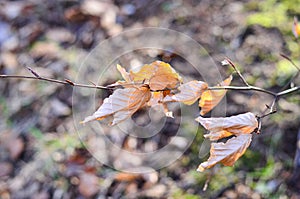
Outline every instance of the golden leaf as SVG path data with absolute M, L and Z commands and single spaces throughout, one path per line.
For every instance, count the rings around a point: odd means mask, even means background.
M 131 77 L 130 79 L 130 75 L 121 65 L 117 64 L 117 69 L 120 73 L 125 81 L 128 83 L 132 82 Z
M 199 102 L 199 107 L 200 105 L 201 109 L 200 115 L 204 115 L 215 107 L 222 99 L 223 98 L 227 91 L 225 90 L 208 90 L 204 91 Z M 230 76 L 230 77 L 226 79 L 217 86 L 223 87 L 222 86 L 229 86 L 232 80 L 232 76 Z
M 112 125 L 114 125 L 128 118 L 133 114 L 140 108 L 146 104 L 149 100 L 151 96 L 151 93 L 148 87 L 143 86 L 141 87 L 132 87 L 123 89 L 119 89 L 115 90 L 113 94 L 104 100 L 103 104 L 100 107 L 93 115 L 86 118 L 84 120 L 82 123 L 84 123 L 95 120 L 101 120 L 111 115 L 113 115 L 113 120 Z
M 207 83 L 200 81 L 198 81 L 194 80 L 181 85 L 178 89 L 180 90 L 180 92 L 174 95 L 168 95 L 162 100 L 165 102 L 182 102 L 185 104 L 190 105 L 192 104 L 201 97 L 202 93 L 206 90 L 208 86 Z
M 208 160 L 207 161 L 200 164 L 197 170 L 201 172 L 212 167 L 218 163 L 221 163 L 226 166 L 231 166 L 243 155 L 250 144 L 252 139 L 252 135 L 250 134 L 245 134 L 234 137 L 230 139 L 225 143 L 219 142 L 221 143 L 212 143 L 210 151 L 210 156 Z
M 297 17 L 294 17 L 294 23 L 293 24 L 292 31 L 295 37 L 296 37 L 297 39 L 300 34 L 300 25 L 299 25 Z
M 179 75 L 170 65 L 164 62 L 158 61 L 156 61 L 148 65 L 144 65 L 139 72 L 133 73 L 135 72 L 130 71 L 130 78 L 136 83 L 140 83 L 142 82 L 146 84 L 149 84 L 150 89 L 155 91 L 160 90 L 167 89 L 165 88 L 171 89 L 176 88 L 178 84 L 182 81 L 180 76 Z
M 241 114 L 234 116 L 222 118 L 204 118 L 200 116 L 195 120 L 197 121 L 208 130 L 209 130 L 209 134 L 204 135 L 205 138 L 208 138 L 213 141 L 226 137 L 233 135 L 238 136 L 244 134 L 249 134 L 253 132 L 258 126 L 258 122 L 254 114 L 250 112 L 246 112 L 248 113 Z

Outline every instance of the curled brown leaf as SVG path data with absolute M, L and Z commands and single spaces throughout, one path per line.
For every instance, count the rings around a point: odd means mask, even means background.
M 114 125 L 128 118 L 133 114 L 140 108 L 146 104 L 149 100 L 151 96 L 151 93 L 148 87 L 144 86 L 140 86 L 142 87 L 134 87 L 122 89 L 117 89 L 110 97 L 105 99 L 103 103 L 100 107 L 92 116 L 86 117 L 82 123 L 84 123 L 95 120 L 101 120 L 111 115 L 113 116 L 113 120 L 112 125 Z
M 172 95 L 168 95 L 162 100 L 165 102 L 182 102 L 185 104 L 190 105 L 192 104 L 200 98 L 202 94 L 207 88 L 208 87 L 207 83 L 200 81 L 198 81 L 194 80 L 181 85 L 178 89 L 180 90 L 180 92 L 176 94 Z
M 201 111 L 200 114 L 203 115 L 204 115 L 213 109 L 222 99 L 225 95 L 227 91 L 228 90 L 208 90 L 204 91 L 199 102 L 199 106 L 201 107 Z M 220 87 L 225 86 L 229 86 L 232 80 L 232 76 L 230 76 L 230 77 L 226 79 L 218 85 Z
M 246 112 L 248 113 L 241 114 L 234 116 L 229 117 L 211 118 L 204 118 L 200 116 L 196 119 L 202 126 L 206 128 L 210 132 L 207 134 L 203 136 L 206 138 L 208 138 L 213 141 L 226 137 L 233 135 L 237 136 L 243 134 L 249 134 L 253 132 L 258 126 L 258 122 L 255 115 L 250 112 Z
M 250 134 L 244 134 L 236 137 L 234 137 L 230 139 L 225 143 L 219 142 L 221 143 L 212 143 L 210 151 L 210 156 L 208 160 L 207 161 L 200 164 L 197 170 L 201 172 L 214 166 L 218 163 L 221 163 L 226 166 L 233 166 L 234 163 L 243 155 L 250 144 L 252 139 L 252 135 Z

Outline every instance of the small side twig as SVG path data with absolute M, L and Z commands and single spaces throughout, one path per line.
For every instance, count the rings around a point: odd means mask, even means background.
M 261 119 L 272 114 L 276 113 L 277 111 L 278 110 L 273 110 L 268 113 L 260 116 L 257 116 L 257 118 Z
M 240 72 L 235 65 L 229 58 L 225 58 L 225 59 L 235 71 L 239 76 L 244 84 L 249 87 L 250 86 L 246 80 Z
M 262 124 L 261 119 L 264 119 L 262 118 L 266 117 L 277 112 L 277 110 L 270 110 L 270 112 L 262 115 L 261 116 L 257 115 L 256 118 L 258 122 L 258 127 L 253 131 L 258 134 L 259 134 L 262 126 L 261 122 Z
M 298 87 L 294 87 L 280 92 L 276 94 L 277 97 L 281 97 L 281 96 L 289 94 L 296 91 L 300 90 L 300 86 L 296 86 Z
M 284 58 L 290 62 L 299 72 L 300 70 L 300 68 L 295 64 L 296 63 L 292 61 L 291 58 L 290 58 L 286 55 L 282 53 L 280 53 L 280 56 Z
M 41 78 L 33 69 L 27 66 L 25 66 L 27 70 L 29 70 L 33 75 L 39 79 Z
M 66 79 L 65 78 L 65 82 L 69 83 L 72 87 L 73 86 L 75 85 L 74 82 L 70 81 L 72 80 Z
M 286 55 L 281 53 L 280 52 L 280 56 L 284 58 L 290 62 L 297 70 L 297 71 L 289 81 L 282 89 L 283 90 L 287 89 L 292 82 L 299 76 L 300 72 L 300 67 L 295 64 L 295 62 L 291 61 L 293 60 Z

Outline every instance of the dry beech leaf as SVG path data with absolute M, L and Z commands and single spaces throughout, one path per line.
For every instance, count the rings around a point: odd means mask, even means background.
M 212 143 L 210 151 L 210 156 L 208 160 L 207 161 L 200 164 L 197 170 L 201 172 L 212 167 L 218 163 L 221 163 L 226 166 L 231 166 L 243 155 L 250 144 L 252 139 L 252 135 L 250 134 L 245 134 L 234 137 L 230 139 L 225 143 L 221 142 L 217 143 Z
M 152 92 L 151 97 L 151 98 L 147 104 L 149 106 L 153 107 L 158 106 L 162 106 L 164 112 L 167 118 L 168 117 L 175 118 L 173 117 L 173 113 L 170 111 L 169 110 L 167 104 L 163 102 L 163 98 L 169 94 L 171 92 L 169 91 L 160 91 L 158 92 Z
M 202 93 L 206 90 L 208 86 L 207 83 L 200 81 L 198 81 L 194 80 L 181 85 L 178 89 L 180 90 L 180 92 L 172 96 L 168 95 L 164 98 L 163 102 L 182 102 L 185 104 L 190 105 L 192 104 L 201 97 Z
M 78 187 L 80 194 L 81 194 L 85 197 L 89 198 L 96 194 L 99 190 L 100 188 L 98 175 L 97 177 L 95 174 L 89 173 L 83 173 L 79 175 L 80 182 Z
M 117 64 L 117 69 L 120 73 L 125 81 L 128 83 L 132 82 L 132 78 L 131 80 L 130 75 L 121 65 Z
M 297 39 L 300 34 L 300 25 L 299 25 L 297 17 L 294 17 L 294 23 L 293 24 L 292 31 L 295 37 L 296 37 Z
M 149 105 L 147 106 L 155 106 L 160 104 L 164 97 L 163 93 L 158 91 L 156 92 L 152 92 L 151 97 L 151 98 L 147 104 Z
M 113 115 L 113 120 L 112 125 L 114 125 L 128 118 L 133 114 L 140 108 L 146 104 L 149 100 L 151 96 L 151 93 L 148 87 L 143 86 L 141 87 L 134 87 L 122 89 L 119 89 L 115 90 L 113 94 L 104 100 L 103 104 L 100 107 L 93 115 L 86 118 L 84 120 L 82 123 L 84 123 L 95 120 L 101 120 L 107 117 L 108 116 Z
M 130 182 L 135 181 L 139 179 L 142 179 L 142 175 L 141 174 L 131 173 L 122 172 L 118 172 L 114 177 L 115 180 L 121 182 Z
M 200 114 L 203 115 L 204 115 L 214 108 L 222 99 L 225 95 L 227 91 L 228 90 L 207 90 L 202 93 L 201 98 L 199 102 L 199 106 L 201 107 L 201 111 Z M 217 86 L 223 87 L 221 86 L 229 86 L 232 80 L 232 76 L 230 76 L 230 77 L 226 79 Z
M 162 90 L 167 88 L 171 89 L 176 88 L 178 84 L 182 81 L 182 79 L 176 71 L 168 64 L 164 62 L 158 61 L 156 61 L 148 65 L 144 65 L 141 69 L 141 70 L 135 73 L 135 72 L 130 71 L 130 77 L 133 81 L 135 83 L 140 83 L 142 82 L 146 84 L 149 84 L 150 89 L 155 91 L 156 90 Z
M 235 116 L 219 118 L 204 118 L 200 116 L 195 120 L 199 122 L 199 123 L 208 130 L 209 130 L 209 134 L 204 135 L 205 138 L 209 138 L 212 142 L 213 141 L 233 135 L 237 136 L 239 135 L 252 133 L 258 126 L 258 122 L 254 114 L 250 112 L 246 112 L 248 113 L 240 114 Z
M 109 87 L 116 87 L 120 86 L 126 88 L 133 87 L 134 85 L 134 83 L 131 78 L 130 75 L 121 65 L 117 64 L 117 69 L 120 73 L 122 77 L 125 81 L 121 80 L 118 81 L 112 84 L 106 86 Z

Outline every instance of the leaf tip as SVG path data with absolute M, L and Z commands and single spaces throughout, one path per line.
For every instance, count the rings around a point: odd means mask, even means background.
M 117 64 L 117 68 L 119 71 L 122 70 L 123 67 L 119 64 Z
M 202 116 L 206 114 L 206 112 L 202 110 L 200 111 L 200 115 L 202 115 Z M 197 121 L 197 120 L 196 119 L 196 121 Z
M 96 117 L 92 115 L 93 116 L 89 116 L 87 117 L 82 121 L 80 121 L 80 124 L 85 124 L 85 123 L 98 119 Z
M 196 171 L 201 172 L 202 172 L 206 169 L 200 165 L 199 165 Z
M 200 117 L 195 118 L 195 122 L 196 121 L 200 123 L 202 120 L 202 116 L 198 116 Z

